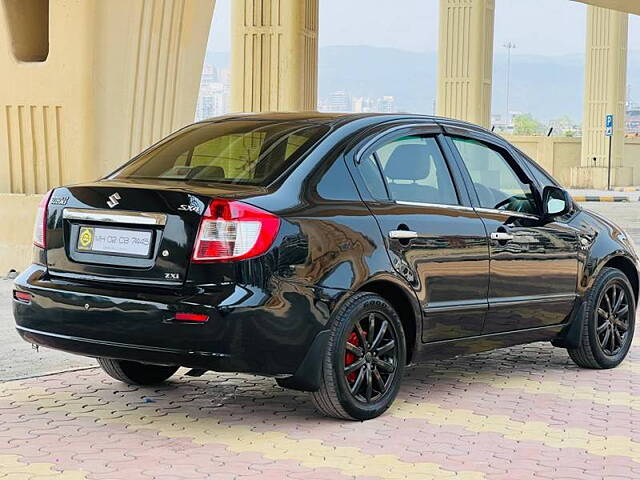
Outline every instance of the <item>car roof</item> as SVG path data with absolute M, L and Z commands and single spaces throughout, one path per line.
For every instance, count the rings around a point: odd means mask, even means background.
M 369 124 L 385 123 L 396 121 L 414 121 L 440 123 L 463 128 L 491 133 L 482 126 L 459 120 L 431 115 L 404 113 L 348 113 L 326 112 L 309 111 L 305 112 L 277 112 L 241 113 L 229 114 L 208 119 L 202 121 L 203 123 L 245 119 L 250 118 L 257 121 L 277 122 L 298 121 L 306 121 L 334 126 L 339 126 L 362 120 L 369 120 Z

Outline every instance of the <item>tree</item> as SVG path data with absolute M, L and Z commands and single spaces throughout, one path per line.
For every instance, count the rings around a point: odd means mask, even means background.
M 575 124 L 575 123 L 568 115 L 564 115 L 560 117 L 551 121 L 552 125 L 559 128 L 559 129 L 566 130 L 573 128 Z
M 579 127 L 568 115 L 564 115 L 560 117 L 551 121 L 551 125 L 552 125 L 556 134 L 562 135 L 566 137 L 572 137 L 576 136 L 577 131 Z
M 544 126 L 530 114 L 526 113 L 527 114 L 518 114 L 513 117 L 513 124 L 514 128 L 513 131 L 514 135 L 538 135 L 543 131 Z

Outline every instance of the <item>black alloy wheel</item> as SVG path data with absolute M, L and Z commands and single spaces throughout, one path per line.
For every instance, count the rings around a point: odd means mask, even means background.
M 389 302 L 377 294 L 365 292 L 355 294 L 341 305 L 333 314 L 330 330 L 330 336 L 323 360 L 320 389 L 312 394 L 313 403 L 320 412 L 328 416 L 352 420 L 364 420 L 377 417 L 389 408 L 398 392 L 406 360 L 406 342 L 403 326 L 398 315 Z
M 625 343 L 629 330 L 629 321 L 630 309 L 629 300 L 622 285 L 616 282 L 612 282 L 600 295 L 600 301 L 596 313 L 596 330 L 598 341 L 603 352 L 609 356 L 614 356 L 619 353 Z
M 584 304 L 582 317 L 575 320 L 582 323 L 580 341 L 577 347 L 567 349 L 571 359 L 579 366 L 585 368 L 600 369 L 613 368 L 620 364 L 626 356 L 632 343 L 635 325 L 636 303 L 634 292 L 628 279 L 624 273 L 616 268 L 606 267 L 600 272 L 583 300 Z
M 387 318 L 381 312 L 372 312 L 354 323 L 354 327 L 345 344 L 345 358 L 344 375 L 351 393 L 356 400 L 368 403 L 375 402 L 389 390 L 397 370 L 398 361 L 397 354 L 397 340 L 395 332 Z

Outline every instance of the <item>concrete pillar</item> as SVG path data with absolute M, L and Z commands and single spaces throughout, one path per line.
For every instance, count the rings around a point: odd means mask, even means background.
M 294 111 L 315 110 L 317 106 L 317 68 L 318 0 L 233 0 L 232 5 L 232 47 L 231 70 L 232 79 L 231 110 L 252 112 L 271 111 Z
M 491 103 L 494 19 L 495 5 L 494 0 L 440 0 L 439 57 L 437 95 L 437 115 L 466 120 L 489 128 L 491 121 Z
M 628 167 L 624 167 L 623 155 L 624 143 L 624 121 L 627 66 L 628 14 L 599 7 L 589 6 L 587 16 L 586 58 L 581 166 L 572 173 L 572 183 L 578 187 L 607 188 L 608 145 L 609 140 L 605 135 L 605 118 L 607 114 L 614 114 L 614 133 L 612 141 L 612 185 L 624 185 L 631 181 L 633 174 Z
M 99 178 L 168 133 L 193 121 L 214 1 L 209 0 L 0 0 L 0 163 L 0 215 L 14 230 L 0 229 L 0 276 L 9 268 L 24 267 L 31 253 L 31 233 L 38 195 L 55 186 Z M 14 209 L 17 204 L 25 205 L 25 209 Z

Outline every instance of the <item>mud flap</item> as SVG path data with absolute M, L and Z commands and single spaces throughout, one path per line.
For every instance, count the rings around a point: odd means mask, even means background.
M 310 347 L 305 357 L 294 375 L 289 377 L 276 379 L 278 385 L 284 388 L 295 390 L 314 392 L 319 390 L 320 386 L 323 360 L 329 338 L 329 329 L 318 333 Z
M 570 320 L 567 324 L 561 331 L 556 338 L 551 341 L 553 346 L 563 348 L 579 348 L 583 331 L 583 320 L 586 307 L 586 303 L 582 298 L 577 306 L 575 306 L 570 316 Z

